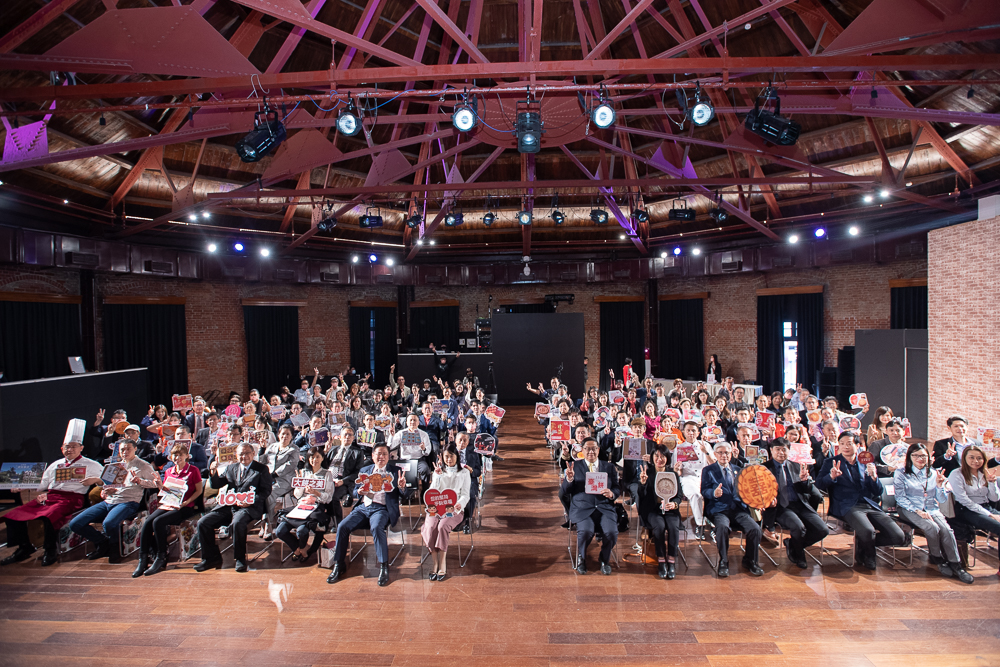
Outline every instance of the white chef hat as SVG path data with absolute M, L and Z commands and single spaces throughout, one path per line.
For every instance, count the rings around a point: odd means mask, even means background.
M 74 443 L 83 444 L 87 425 L 86 421 L 83 419 L 75 418 L 70 420 L 69 420 L 63 444 L 74 442 Z

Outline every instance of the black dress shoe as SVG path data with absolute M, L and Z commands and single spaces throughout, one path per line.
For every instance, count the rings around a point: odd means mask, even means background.
M 108 556 L 110 552 L 111 545 L 110 540 L 106 539 L 96 545 L 95 550 L 86 555 L 88 560 L 96 560 Z
M 729 569 L 727 563 L 720 563 L 717 570 L 717 573 L 720 578 L 727 578 L 729 575 Z
M 37 549 L 31 545 L 25 546 L 22 545 L 17 548 L 14 553 L 0 561 L 0 565 L 7 565 L 19 562 L 24 560 L 31 556 Z
M 974 583 L 974 577 L 961 567 L 961 563 L 955 563 L 950 565 L 954 577 L 966 584 L 970 584 Z
M 806 569 L 808 565 L 804 557 L 793 554 L 790 541 L 787 537 L 784 540 L 784 544 L 786 551 L 786 555 L 789 561 L 801 569 Z
M 662 562 L 658 564 L 658 575 L 661 579 L 665 579 L 667 576 L 667 566 L 666 562 Z
M 327 579 L 327 584 L 332 584 L 336 582 L 342 575 L 346 569 L 346 563 L 335 563 L 330 574 Z
M 223 565 L 223 561 L 220 559 L 210 561 L 203 559 L 193 567 L 194 571 L 199 572 L 203 572 L 210 569 L 222 569 Z
M 567 521 L 562 524 L 561 523 L 561 528 L 566 528 L 567 530 L 570 526 L 570 523 L 571 522 Z
M 377 583 L 381 587 L 387 586 L 390 582 L 389 577 L 389 569 L 387 564 L 380 564 L 380 570 Z
M 136 566 L 132 574 L 132 578 L 137 578 L 143 576 L 148 564 L 148 554 L 146 550 L 140 549 Z
M 235 571 L 241 573 L 247 572 L 249 568 L 246 562 L 241 560 L 235 560 Z
M 577 566 L 575 568 L 578 574 L 585 575 L 587 574 L 587 570 L 584 557 L 581 556 L 578 560 Z
M 865 568 L 869 570 L 875 571 L 877 568 L 877 563 L 875 557 L 870 559 L 864 559 L 861 564 Z
M 600 562 L 600 570 L 603 575 L 607 576 L 612 574 L 612 569 L 609 563 L 604 562 Z
M 143 573 L 144 576 L 152 576 L 164 570 L 167 563 L 167 555 L 164 551 L 157 554 L 152 564 Z
M 41 560 L 41 566 L 49 566 L 55 564 L 58 560 L 58 552 L 54 550 L 50 551 L 46 551 L 43 556 Z
M 669 580 L 673 580 L 675 577 L 675 563 L 667 563 L 666 578 Z
M 752 575 L 758 577 L 762 576 L 764 574 L 764 570 L 760 567 L 758 563 L 753 562 L 743 561 L 742 564 L 745 569 Z

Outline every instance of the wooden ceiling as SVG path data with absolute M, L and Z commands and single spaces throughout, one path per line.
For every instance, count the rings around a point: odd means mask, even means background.
M 49 0 L 10 0 L 0 5 L 0 85 L 5 139 L 0 196 L 37 206 L 55 224 L 60 204 L 75 212 L 58 223 L 88 235 L 194 248 L 208 239 L 261 236 L 289 255 L 337 255 L 372 240 L 396 248 L 409 262 L 475 255 L 488 245 L 490 254 L 619 253 L 643 256 L 684 239 L 716 244 L 774 242 L 820 220 L 888 229 L 921 220 L 966 220 L 977 197 L 996 191 L 1000 177 L 1000 3 L 988 0 L 458 0 L 285 0 Z M 767 84 L 774 81 L 783 114 L 802 124 L 797 146 L 778 148 L 743 130 L 743 117 Z M 234 148 L 265 99 L 285 121 L 289 140 L 258 163 L 242 163 Z M 546 130 L 538 155 L 520 155 L 511 136 L 516 103 L 529 97 L 540 102 Z M 716 106 L 716 118 L 702 128 L 683 121 L 675 90 L 680 85 L 691 98 L 697 84 Z M 597 130 L 586 115 L 604 85 L 619 115 L 613 129 Z M 453 130 L 449 114 L 465 95 L 476 102 L 481 124 L 468 135 Z M 349 99 L 365 109 L 365 131 L 350 138 L 337 132 L 334 121 Z M 360 229 L 357 220 L 372 207 L 383 215 L 383 229 Z M 683 204 L 699 212 L 694 222 L 670 221 L 668 210 Z M 334 232 L 315 233 L 324 208 L 338 214 Z M 589 216 L 592 207 L 611 211 L 611 224 L 596 227 Z M 465 214 L 461 227 L 440 224 L 448 211 Z M 481 220 L 489 200 L 497 219 L 488 229 Z M 417 211 L 425 224 L 411 231 L 403 221 Z M 515 214 L 533 209 L 533 225 L 520 226 Z M 630 216 L 640 206 L 648 211 L 649 223 L 636 223 Z M 718 205 L 729 213 L 722 223 L 708 215 Z M 560 226 L 549 217 L 555 205 L 567 216 Z

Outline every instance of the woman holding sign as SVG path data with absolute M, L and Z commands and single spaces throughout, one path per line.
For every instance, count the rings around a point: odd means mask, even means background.
M 676 473 L 671 470 L 672 455 L 665 445 L 656 445 L 653 449 L 649 464 L 641 469 L 639 477 L 638 500 L 639 516 L 644 526 L 648 528 L 654 545 L 658 563 L 658 574 L 660 578 L 675 579 L 675 561 L 677 554 L 681 517 L 679 508 L 682 496 Z M 671 496 L 667 498 L 660 494 L 665 494 Z
M 323 467 L 324 453 L 323 448 L 314 446 L 309 449 L 307 457 L 308 465 L 299 472 L 297 477 L 293 478 L 293 493 L 298 502 L 297 507 L 284 517 L 276 531 L 276 536 L 289 546 L 294 552 L 291 557 L 293 561 L 306 561 L 321 545 L 320 535 L 325 532 L 330 523 L 330 517 L 326 510 L 333 498 L 337 480 L 334 472 Z M 306 549 L 310 530 L 318 535 L 310 549 Z M 297 512 L 302 516 L 291 516 Z
M 450 535 L 453 529 L 464 520 L 464 510 L 469 501 L 471 485 L 471 476 L 468 469 L 459 465 L 459 454 L 455 444 L 449 444 L 442 452 L 435 466 L 429 489 L 425 494 L 425 504 L 430 498 L 439 496 L 441 491 L 450 490 L 454 492 L 457 499 L 451 508 L 427 504 L 427 517 L 421 532 L 424 542 L 427 546 L 433 561 L 431 573 L 428 578 L 433 581 L 443 581 L 446 575 L 446 556 Z M 438 512 L 442 507 L 446 512 Z
M 154 575 L 165 569 L 167 561 L 168 537 L 168 527 L 178 525 L 197 514 L 202 507 L 203 480 L 199 470 L 189 463 L 190 455 L 188 448 L 181 444 L 176 444 L 170 449 L 169 457 L 174 465 L 166 469 L 164 480 L 157 479 L 157 487 L 161 490 L 159 507 L 147 516 L 141 528 L 140 547 L 138 562 L 132 578 Z M 147 558 L 155 552 L 154 562 L 146 570 Z
M 271 493 L 267 500 L 266 527 L 262 529 L 261 536 L 266 540 L 272 540 L 274 530 L 276 526 L 276 509 L 277 501 L 292 491 L 291 482 L 297 470 L 300 459 L 300 450 L 292 445 L 292 429 L 288 426 L 283 426 L 279 431 L 277 442 L 270 445 L 258 456 L 258 460 L 267 466 L 273 479 Z M 328 438 L 329 432 L 324 429 L 320 429 L 311 433 L 325 432 Z

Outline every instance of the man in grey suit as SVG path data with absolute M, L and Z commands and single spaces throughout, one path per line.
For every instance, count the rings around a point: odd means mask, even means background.
M 582 443 L 585 460 L 578 460 L 568 467 L 560 491 L 560 497 L 569 508 L 569 521 L 577 525 L 578 552 L 579 556 L 575 566 L 579 574 L 587 574 L 585 563 L 586 550 L 595 535 L 598 525 L 603 535 L 599 558 L 601 573 L 611 575 L 610 555 L 617 542 L 618 533 L 617 516 L 614 501 L 620 494 L 619 480 L 614 464 L 599 460 L 600 447 L 596 439 L 588 437 Z M 586 485 L 587 473 L 607 473 L 607 487 L 600 493 L 588 493 Z

